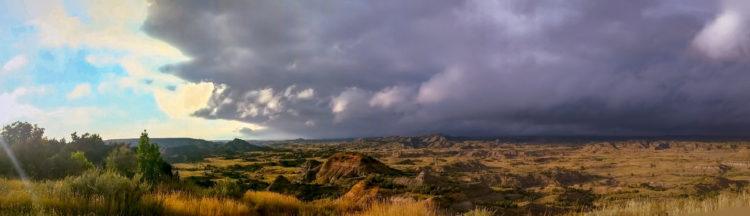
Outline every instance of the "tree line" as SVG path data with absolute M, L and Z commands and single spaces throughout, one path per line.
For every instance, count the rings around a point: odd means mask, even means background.
M 44 136 L 44 129 L 28 122 L 16 122 L 4 126 L 0 132 L 0 137 L 4 142 L 4 151 L 0 152 L 0 177 L 19 177 L 19 172 L 14 165 L 14 158 L 24 173 L 30 178 L 35 180 L 52 179 L 58 179 L 73 175 L 79 175 L 88 170 L 94 169 L 111 171 L 127 177 L 140 179 L 144 181 L 155 182 L 174 178 L 178 176 L 173 171 L 172 166 L 162 159 L 158 144 L 151 143 L 146 130 L 142 133 L 137 147 L 133 148 L 126 144 L 117 144 L 107 145 L 99 135 L 87 133 L 82 134 L 72 133 L 69 141 L 65 139 L 50 139 Z

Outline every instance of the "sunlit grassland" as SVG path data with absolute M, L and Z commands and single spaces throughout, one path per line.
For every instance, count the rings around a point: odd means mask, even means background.
M 575 215 L 590 216 L 636 216 L 659 215 L 717 215 L 728 214 L 723 212 L 745 211 L 750 210 L 750 194 L 744 192 L 742 193 L 723 193 L 713 197 L 703 198 L 680 198 L 661 200 L 652 199 L 636 200 L 628 200 L 617 203 L 615 202 L 603 206 L 596 210 L 589 212 L 577 214 Z
M 135 181 L 109 173 L 100 174 L 91 172 L 78 177 L 72 177 L 57 181 L 32 182 L 29 188 L 19 180 L 0 179 L 0 215 L 81 215 L 85 214 L 106 215 L 132 215 L 156 213 L 160 213 L 160 204 L 144 198 L 144 188 Z
M 88 172 L 80 176 L 54 181 L 31 182 L 29 187 L 19 180 L 0 179 L 0 211 L 0 215 L 437 215 L 435 208 L 427 202 L 408 199 L 393 199 L 362 203 L 341 199 L 325 199 L 308 202 L 303 202 L 292 196 L 267 191 L 249 191 L 243 194 L 241 198 L 235 198 L 223 196 L 209 196 L 193 192 L 188 188 L 183 191 L 171 189 L 151 189 L 137 181 L 109 173 Z
M 170 215 L 249 215 L 252 211 L 247 205 L 239 201 L 227 198 L 213 197 L 207 197 L 197 196 L 179 192 L 172 193 L 166 193 L 153 195 L 152 198 L 161 203 L 165 214 Z

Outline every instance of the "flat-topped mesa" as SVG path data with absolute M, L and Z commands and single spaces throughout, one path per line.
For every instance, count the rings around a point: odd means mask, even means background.
M 334 182 L 340 179 L 364 177 L 371 174 L 390 175 L 397 175 L 401 173 L 399 170 L 394 169 L 371 157 L 360 153 L 346 152 L 341 152 L 333 155 L 322 165 L 316 175 L 315 182 L 325 184 Z

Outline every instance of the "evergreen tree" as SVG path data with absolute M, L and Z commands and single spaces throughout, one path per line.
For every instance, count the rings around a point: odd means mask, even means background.
M 145 180 L 153 183 L 162 180 L 167 179 L 172 177 L 171 166 L 162 159 L 160 154 L 158 145 L 150 142 L 150 140 L 146 131 L 144 131 L 141 135 L 136 151 L 136 155 L 138 167 L 138 171 Z

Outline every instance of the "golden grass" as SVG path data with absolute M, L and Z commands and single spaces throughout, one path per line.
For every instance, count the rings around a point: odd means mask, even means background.
M 434 206 L 429 201 L 417 201 L 412 199 L 402 198 L 393 198 L 386 201 L 372 203 L 367 209 L 361 212 L 350 214 L 352 216 L 386 216 L 397 215 L 420 216 L 433 216 L 440 215 Z
M 604 206 L 595 211 L 578 214 L 586 216 L 622 216 L 671 215 L 715 215 L 719 212 L 736 209 L 741 209 L 750 207 L 750 194 L 746 193 L 723 193 L 714 197 L 703 199 L 691 198 L 663 200 L 638 200 L 622 201 L 625 203 Z
M 251 214 L 251 209 L 243 203 L 231 199 L 211 197 L 199 197 L 178 192 L 174 193 L 160 194 L 153 196 L 156 201 L 161 203 L 166 214 L 173 215 L 209 216 L 216 215 L 247 215 Z
M 258 212 L 265 215 L 269 214 L 288 215 L 298 215 L 306 208 L 305 203 L 292 196 L 272 192 L 262 191 L 247 191 L 241 199 L 250 205 Z
M 435 208 L 428 202 L 409 199 L 393 199 L 382 201 L 373 201 L 369 203 L 353 201 L 349 199 L 325 199 L 308 202 L 299 201 L 296 197 L 272 192 L 260 191 L 247 191 L 241 199 L 237 199 L 195 195 L 182 192 L 149 192 L 139 199 L 135 200 L 131 199 L 127 202 L 118 196 L 112 197 L 98 192 L 85 198 L 80 197 L 69 191 L 71 180 L 63 180 L 31 183 L 34 196 L 27 189 L 21 181 L 0 179 L 0 215 L 163 215 L 182 215 L 199 216 L 222 215 L 358 215 L 366 216 L 375 215 L 408 215 L 412 216 L 431 215 L 437 215 Z
M 69 178 L 57 181 L 31 182 L 28 187 L 21 181 L 0 179 L 0 215 L 116 215 L 139 214 L 150 212 L 157 214 L 161 212 L 157 204 L 140 198 L 139 191 L 131 189 L 126 191 L 116 189 L 128 187 L 120 184 L 108 174 L 91 174 L 83 177 Z M 82 186 L 99 191 L 94 194 L 87 194 L 80 190 L 79 184 L 91 176 L 109 181 L 113 187 L 104 190 L 100 185 L 87 184 Z
M 463 214 L 461 215 L 464 216 L 491 216 L 495 215 L 496 211 L 494 211 L 484 208 L 475 208 L 475 209 L 470 211 Z

